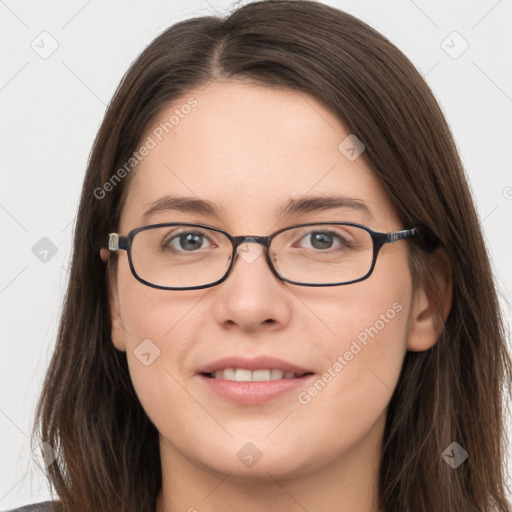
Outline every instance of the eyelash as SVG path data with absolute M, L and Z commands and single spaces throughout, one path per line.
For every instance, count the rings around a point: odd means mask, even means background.
M 188 235 L 196 235 L 208 240 L 210 239 L 206 234 L 199 232 L 195 231 L 186 231 L 179 233 L 174 233 L 165 237 L 162 243 L 162 248 L 166 249 L 170 249 L 176 252 L 198 252 L 196 251 L 185 251 L 177 250 L 169 245 L 169 243 L 175 240 L 179 240 L 180 237 Z M 338 234 L 333 231 L 325 230 L 327 231 L 321 231 L 315 230 L 306 233 L 299 239 L 302 240 L 308 236 L 311 237 L 314 233 L 318 233 L 323 234 L 332 235 L 340 241 L 341 241 L 341 248 L 351 248 L 351 243 L 345 238 Z M 328 250 L 319 250 L 314 252 L 320 252 L 326 254 L 338 251 L 340 249 L 330 249 Z

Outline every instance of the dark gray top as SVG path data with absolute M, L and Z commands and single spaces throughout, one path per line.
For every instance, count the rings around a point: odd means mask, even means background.
M 59 502 L 45 501 L 47 502 L 42 502 L 34 504 L 27 505 L 19 508 L 9 510 L 4 512 L 56 512 L 61 511 L 61 507 Z

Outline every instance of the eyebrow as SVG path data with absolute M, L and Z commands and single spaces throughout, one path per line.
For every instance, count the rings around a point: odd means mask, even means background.
M 360 199 L 337 195 L 321 195 L 319 196 L 293 198 L 279 208 L 276 213 L 278 217 L 284 217 L 307 213 L 339 209 L 351 209 L 359 211 L 372 220 L 376 220 L 367 205 Z M 144 222 L 152 215 L 159 212 L 170 211 L 177 211 L 191 213 L 197 213 L 212 217 L 221 218 L 221 209 L 213 202 L 195 197 L 183 196 L 165 196 L 151 203 L 142 216 Z

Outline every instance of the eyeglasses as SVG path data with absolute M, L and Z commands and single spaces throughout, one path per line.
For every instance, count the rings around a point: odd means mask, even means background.
M 108 249 L 113 252 L 126 250 L 131 271 L 136 279 L 147 286 L 168 290 L 188 290 L 205 288 L 217 285 L 227 279 L 233 267 L 237 253 L 250 264 L 254 259 L 237 250 L 241 244 L 256 243 L 265 247 L 266 259 L 271 270 L 279 279 L 292 284 L 303 286 L 333 286 L 346 285 L 367 279 L 373 271 L 378 253 L 384 244 L 391 243 L 418 235 L 418 228 L 385 233 L 375 231 L 363 225 L 346 222 L 322 222 L 296 225 L 279 230 L 268 236 L 233 236 L 218 228 L 201 224 L 183 223 L 163 223 L 139 227 L 124 235 L 109 233 L 107 241 Z

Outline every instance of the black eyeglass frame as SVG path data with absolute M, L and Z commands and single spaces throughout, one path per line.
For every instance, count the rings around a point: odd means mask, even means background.
M 127 251 L 129 264 L 133 276 L 140 282 L 153 288 L 165 290 L 189 290 L 209 288 L 217 285 L 225 281 L 232 271 L 236 259 L 238 247 L 243 243 L 256 243 L 264 246 L 266 259 L 269 266 L 274 275 L 284 282 L 301 286 L 319 287 L 328 286 L 339 286 L 351 284 L 368 279 L 373 272 L 380 249 L 387 243 L 394 243 L 399 240 L 407 239 L 419 235 L 418 228 L 406 229 L 387 233 L 375 231 L 368 227 L 360 224 L 348 222 L 316 222 L 296 225 L 283 228 L 267 236 L 231 236 L 228 232 L 216 227 L 200 224 L 181 222 L 179 223 L 162 223 L 138 227 L 132 230 L 126 235 L 120 235 L 116 233 L 110 233 L 107 237 L 107 247 L 109 251 L 114 252 L 121 250 Z M 232 251 L 230 264 L 223 277 L 212 283 L 191 287 L 170 287 L 157 285 L 149 282 L 138 276 L 133 264 L 131 253 L 131 248 L 135 235 L 142 231 L 155 228 L 177 226 L 186 226 L 197 227 L 214 231 L 224 234 L 230 241 L 232 245 Z M 279 233 L 300 227 L 319 225 L 342 225 L 360 228 L 368 232 L 372 240 L 373 248 L 372 263 L 368 271 L 363 277 L 346 282 L 334 283 L 302 283 L 290 280 L 280 275 L 269 256 L 269 249 L 272 241 Z

